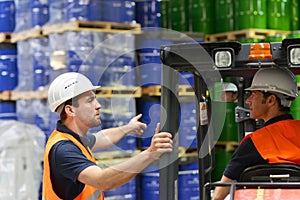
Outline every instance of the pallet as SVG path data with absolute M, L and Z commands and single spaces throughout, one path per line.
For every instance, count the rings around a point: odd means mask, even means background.
M 6 91 L 0 92 L 0 101 L 14 101 L 22 99 L 23 100 L 41 99 L 47 99 L 48 92 L 46 91 L 48 90 L 39 90 L 35 91 Z
M 141 32 L 141 25 L 139 24 L 129 24 L 112 22 L 98 21 L 72 21 L 70 22 L 61 23 L 53 24 L 47 24 L 42 27 L 43 33 L 43 35 L 47 35 L 57 33 L 62 33 L 68 31 L 90 31 L 109 32 L 120 33 L 129 32 L 135 34 L 140 34 Z
M 235 141 L 218 141 L 215 145 L 215 147 L 219 147 L 223 148 L 226 152 L 229 151 L 233 151 L 238 147 L 239 143 Z
M 121 97 L 137 97 L 135 98 L 141 97 L 141 88 L 139 87 L 100 87 L 96 92 L 96 96 L 99 98 L 104 98 Z
M 179 91 L 179 96 L 194 96 L 195 94 L 194 88 L 192 86 L 188 85 L 181 85 L 180 84 L 179 89 L 178 93 Z
M 15 43 L 19 41 L 23 41 L 27 40 L 31 38 L 39 38 L 44 37 L 42 31 L 42 29 L 40 28 L 31 28 L 33 29 L 23 30 L 25 31 L 16 32 L 12 33 L 11 38 L 11 42 Z
M 10 101 L 11 100 L 13 101 L 22 99 L 23 100 L 42 99 L 47 99 L 48 93 L 48 91 L 46 90 L 39 90 L 35 91 L 11 91 Z
M 3 101 L 10 101 L 11 99 L 11 92 L 9 91 L 4 91 L 0 92 L 0 100 Z
M 199 157 L 197 149 L 187 149 L 183 147 L 178 147 L 178 152 L 179 164 L 183 165 L 191 163 L 194 163 L 198 161 L 198 157 Z
M 141 97 L 141 88 L 139 87 L 123 87 L 125 88 L 117 87 L 102 87 L 98 89 L 97 88 L 96 95 L 98 98 L 102 98 L 125 97 L 132 97 L 136 98 Z M 7 101 L 14 101 L 22 99 L 26 100 L 37 99 L 47 99 L 48 92 L 47 88 L 43 90 L 31 91 L 6 91 L 0 92 L 0 100 Z
M 6 43 L 4 42 L 11 43 L 11 37 L 12 33 L 0 33 L 0 43 Z
M 159 85 L 155 86 L 152 86 L 142 87 L 142 95 L 157 96 L 161 96 L 161 86 Z M 178 90 L 178 95 L 181 96 L 194 96 L 195 94 L 195 92 L 192 86 L 188 85 L 179 85 Z
M 248 38 L 255 39 L 264 39 L 268 36 L 272 36 L 278 34 L 283 34 L 285 35 L 290 33 L 290 31 L 277 30 L 267 29 L 243 29 L 245 30 L 240 30 L 229 32 L 220 33 L 208 35 L 205 37 L 207 42 L 226 41 L 236 41 L 240 39 Z

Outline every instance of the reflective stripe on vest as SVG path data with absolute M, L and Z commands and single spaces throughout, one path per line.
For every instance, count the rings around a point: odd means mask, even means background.
M 56 130 L 51 134 L 51 135 L 48 140 L 46 145 L 44 157 L 44 165 L 43 186 L 43 200 L 55 200 L 60 199 L 55 193 L 53 190 L 52 183 L 50 177 L 50 168 L 48 156 L 50 151 L 54 144 L 55 144 L 60 141 L 65 140 L 69 140 L 73 142 L 74 144 L 80 148 L 84 156 L 91 161 L 95 163 L 96 163 L 96 161 L 93 155 L 90 150 L 86 149 L 81 143 L 72 136 L 68 134 L 60 132 Z M 99 191 L 98 189 L 88 185 L 85 185 L 85 186 L 83 190 L 75 199 L 76 200 L 104 200 L 104 196 L 103 192 Z
M 264 127 L 256 131 L 249 135 L 253 142 L 260 155 L 270 163 L 289 163 L 296 164 L 300 165 L 300 120 L 283 120 Z

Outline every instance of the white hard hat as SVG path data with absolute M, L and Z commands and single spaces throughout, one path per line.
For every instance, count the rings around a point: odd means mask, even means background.
M 298 88 L 296 79 L 294 75 L 291 71 L 286 68 L 260 68 L 256 73 L 253 78 L 251 86 L 245 89 L 246 91 L 259 90 L 269 92 L 273 92 L 285 95 L 289 97 L 296 98 L 298 97 Z
M 62 104 L 68 100 L 77 96 L 85 92 L 99 88 L 101 86 L 94 86 L 88 78 L 81 74 L 76 72 L 68 72 L 63 74 L 62 74 L 55 78 L 49 87 L 48 94 L 48 101 L 50 105 L 50 109 L 52 112 L 56 112 L 57 108 Z
M 223 83 L 222 86 L 222 91 L 226 91 L 237 92 L 238 90 L 236 85 L 232 83 Z

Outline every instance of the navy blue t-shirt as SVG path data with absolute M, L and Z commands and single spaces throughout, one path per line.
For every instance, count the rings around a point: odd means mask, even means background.
M 94 165 L 96 164 L 89 160 L 83 155 L 81 150 L 71 141 L 65 140 L 57 143 L 53 146 L 49 154 L 50 170 L 50 176 L 53 188 L 57 196 L 65 200 L 72 200 L 78 196 L 86 185 L 76 180 L 81 171 L 90 166 Z M 84 139 L 64 126 L 59 121 L 57 124 L 57 130 L 71 135 L 87 147 L 88 146 L 91 148 L 95 143 L 95 136 L 91 135 L 87 135 Z
M 224 175 L 229 178 L 233 180 L 238 180 L 238 179 L 243 171 L 247 168 L 251 166 L 253 166 L 261 164 L 267 164 L 268 162 L 267 160 L 263 159 L 255 147 L 253 142 L 251 138 L 249 137 L 238 146 L 231 158 L 224 172 Z M 275 123 L 279 121 L 289 119 L 293 119 L 292 115 L 288 114 L 287 115 L 283 115 L 276 117 L 273 118 L 266 122 L 264 126 Z

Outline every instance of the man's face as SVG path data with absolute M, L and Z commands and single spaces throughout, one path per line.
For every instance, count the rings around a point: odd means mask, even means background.
M 237 95 L 239 94 L 229 91 L 223 91 L 221 95 L 221 100 L 224 102 L 235 102 L 237 98 Z
M 74 107 L 76 118 L 76 123 L 82 127 L 83 128 L 87 129 L 99 126 L 101 123 L 100 114 L 101 104 L 97 101 L 95 93 L 93 91 L 89 91 L 80 95 L 79 99 L 78 100 L 78 107 Z
M 250 109 L 250 117 L 254 119 L 264 119 L 265 116 L 267 112 L 266 100 L 264 97 L 263 93 L 260 91 L 251 91 L 251 92 L 250 96 L 246 99 L 246 104 L 248 104 Z

